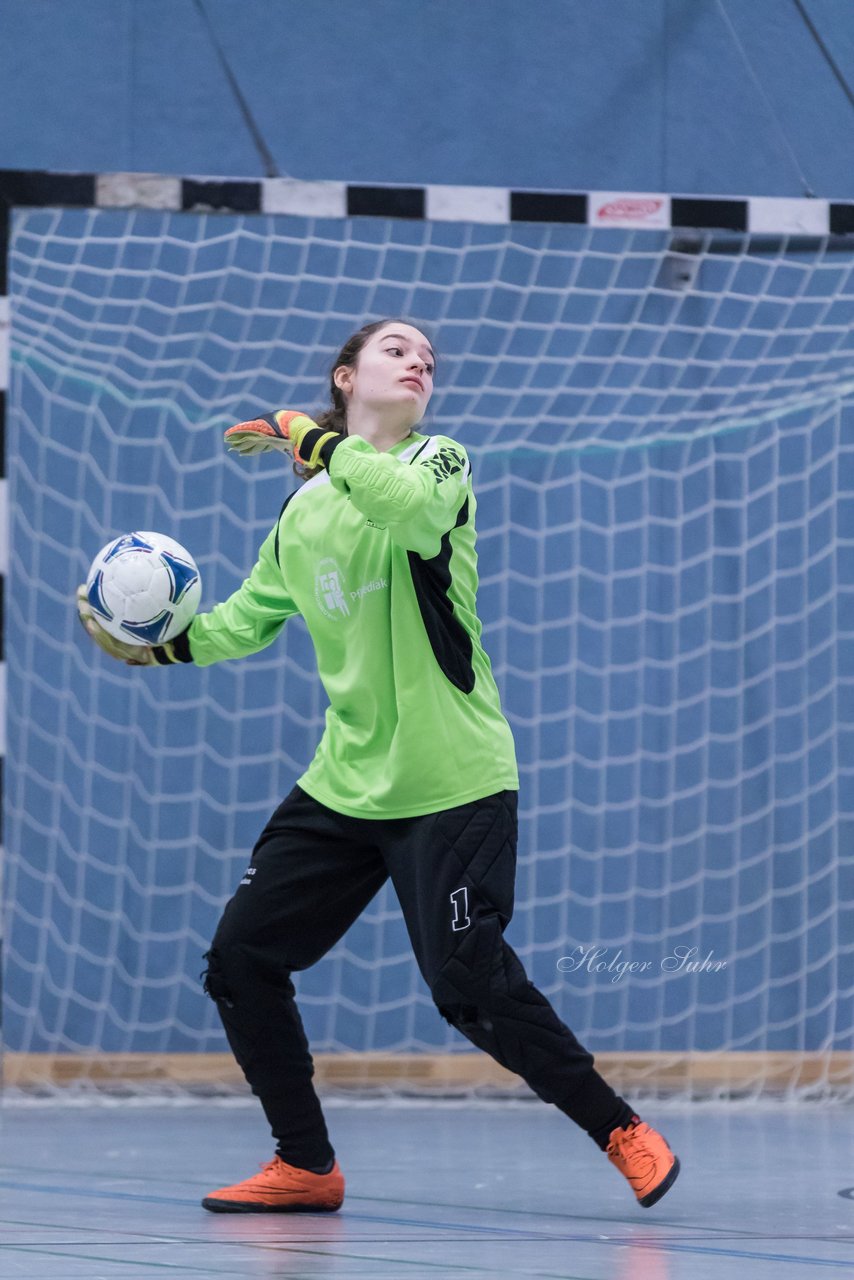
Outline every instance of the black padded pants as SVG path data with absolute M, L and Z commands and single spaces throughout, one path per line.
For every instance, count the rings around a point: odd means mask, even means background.
M 277 809 L 257 842 L 249 868 L 225 910 L 207 957 L 206 991 L 216 1000 L 229 1043 L 254 1093 L 259 1097 L 284 1160 L 300 1167 L 322 1167 L 333 1155 L 318 1098 L 312 1085 L 313 1067 L 290 976 L 318 961 L 340 938 L 391 875 L 420 970 L 442 1015 L 473 1043 L 526 1081 L 532 1090 L 592 1134 L 631 1112 L 595 1070 L 592 1059 L 533 984 L 502 935 L 513 911 L 517 830 L 516 793 L 508 791 L 427 816 L 389 820 L 357 819 L 336 813 L 296 788 Z

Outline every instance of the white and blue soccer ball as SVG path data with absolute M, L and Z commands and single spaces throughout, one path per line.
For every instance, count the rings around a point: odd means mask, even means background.
M 168 642 L 184 630 L 197 610 L 201 592 L 201 578 L 197 565 L 188 551 L 176 541 L 162 534 L 142 531 L 126 534 L 108 543 L 93 560 L 87 579 L 88 600 L 99 625 L 115 638 L 133 644 L 154 646 Z

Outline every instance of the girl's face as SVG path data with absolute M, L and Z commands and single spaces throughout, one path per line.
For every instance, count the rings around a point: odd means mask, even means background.
M 430 344 L 420 331 L 411 326 L 396 321 L 390 323 L 369 338 L 359 353 L 355 366 L 339 366 L 334 375 L 336 384 L 345 394 L 349 411 L 361 405 L 374 411 L 400 409 L 400 424 L 410 430 L 422 419 L 432 394 L 433 386 L 434 356 Z

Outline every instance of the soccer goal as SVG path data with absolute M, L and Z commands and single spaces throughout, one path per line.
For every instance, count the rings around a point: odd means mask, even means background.
M 851 1096 L 854 1073 L 854 206 L 811 201 L 720 201 L 440 188 L 395 190 L 280 181 L 229 183 L 123 176 L 0 175 L 9 210 L 6 262 L 10 325 L 6 403 L 7 488 L 4 1028 L 6 1085 L 23 1088 L 214 1089 L 236 1082 L 213 1005 L 201 996 L 199 974 L 217 915 L 242 874 L 256 833 L 312 755 L 325 710 L 305 629 L 295 620 L 275 647 L 238 664 L 153 671 L 129 670 L 95 654 L 76 622 L 71 598 L 94 552 L 113 535 L 139 528 L 173 535 L 198 559 L 206 608 L 238 587 L 295 480 L 284 466 L 224 455 L 220 429 L 272 406 L 321 407 L 329 362 L 343 339 L 370 317 L 405 316 L 428 331 L 438 350 L 437 388 L 427 428 L 457 436 L 470 451 L 479 506 L 480 602 L 486 641 L 518 747 L 522 779 L 518 904 L 508 936 L 535 981 L 621 1089 L 698 1096 Z M 384 890 L 341 944 L 298 982 L 298 997 L 323 1083 L 460 1092 L 516 1085 L 441 1020 L 417 971 L 392 893 Z

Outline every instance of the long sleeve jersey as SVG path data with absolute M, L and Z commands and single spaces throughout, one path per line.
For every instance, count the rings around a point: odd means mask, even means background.
M 289 616 L 302 615 L 313 641 L 320 677 L 329 700 L 324 735 L 299 785 L 328 808 L 356 817 L 401 818 L 439 811 L 503 790 L 519 788 L 514 746 L 481 637 L 476 608 L 475 502 L 466 452 L 452 439 L 414 434 L 382 454 L 360 437 L 347 437 L 336 446 L 327 468 L 290 495 L 249 576 L 231 598 L 193 619 L 187 636 L 193 661 L 201 666 L 259 651 L 274 641 Z

